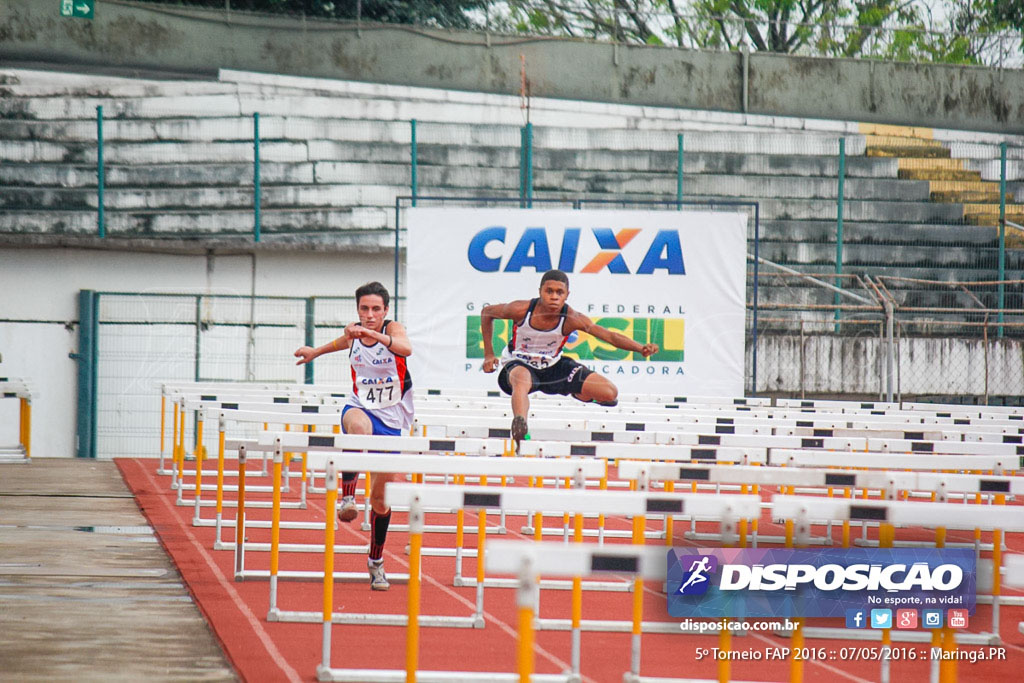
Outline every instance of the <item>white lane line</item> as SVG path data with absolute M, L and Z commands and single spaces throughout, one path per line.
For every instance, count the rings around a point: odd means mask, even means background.
M 254 615 L 229 582 L 203 546 L 195 537 L 188 526 L 180 521 L 176 513 L 176 509 L 167 502 L 167 496 L 158 493 L 157 497 L 179 523 L 191 543 L 200 554 L 222 588 L 227 593 L 260 641 L 264 646 L 271 658 L 290 682 L 295 683 L 303 683 L 304 679 L 291 667 L 277 648 L 272 639 L 263 628 L 258 618 Z M 153 486 L 154 491 L 160 491 L 160 486 L 147 469 L 135 462 L 136 466 L 141 468 Z

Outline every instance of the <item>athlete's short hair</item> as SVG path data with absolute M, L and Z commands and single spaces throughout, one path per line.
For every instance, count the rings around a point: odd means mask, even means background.
M 356 289 L 355 294 L 357 307 L 361 298 L 368 295 L 378 295 L 382 298 L 385 309 L 389 306 L 389 295 L 388 291 L 381 283 L 374 281 L 365 284 Z
M 568 276 L 562 271 L 557 269 L 553 269 L 546 272 L 541 278 L 540 287 L 547 281 L 552 280 L 564 283 L 568 289 L 569 285 Z

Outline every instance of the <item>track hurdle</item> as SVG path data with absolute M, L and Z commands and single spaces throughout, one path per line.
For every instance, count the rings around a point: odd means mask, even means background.
M 256 440 L 232 440 L 225 443 L 226 450 L 238 451 L 238 495 L 236 508 L 234 554 L 234 577 L 236 581 L 269 579 L 276 571 L 276 559 L 272 560 L 271 571 L 246 569 L 245 564 L 245 552 L 248 545 L 245 534 L 247 527 L 271 528 L 272 542 L 266 548 L 271 551 L 276 542 L 280 550 L 280 545 L 277 541 L 281 528 L 322 530 L 325 524 L 321 522 L 284 522 L 280 518 L 282 488 L 280 484 L 283 459 L 283 452 L 273 446 L 260 445 Z M 276 460 L 273 475 L 271 511 L 272 519 L 268 521 L 251 521 L 246 518 L 246 487 L 247 455 L 248 451 L 263 452 L 270 451 L 275 453 Z M 282 572 L 284 578 L 300 580 L 320 577 L 318 572 Z M 298 552 L 318 550 L 319 546 L 288 548 Z M 355 575 L 350 574 L 337 577 L 341 579 L 352 579 Z M 361 547 L 347 552 L 364 552 L 366 547 Z
M 1024 588 L 1024 555 L 1008 555 L 1006 559 L 1004 567 L 1005 570 L 1003 580 L 1008 586 L 1019 588 Z M 1018 631 L 1024 635 L 1024 621 L 1018 623 Z
M 30 462 L 31 456 L 31 421 L 32 399 L 31 393 L 26 383 L 21 380 L 5 380 L 0 382 L 0 398 L 15 398 L 19 400 L 18 433 L 18 443 L 12 447 L 0 447 L 0 462 Z
M 227 545 L 218 546 L 221 542 L 220 532 L 223 525 L 221 514 L 224 505 L 223 492 L 237 488 L 224 485 L 224 468 L 226 433 L 228 424 L 285 424 L 309 429 L 326 426 L 338 428 L 340 424 L 340 413 L 336 408 L 320 406 L 302 406 L 318 410 L 305 410 L 300 413 L 283 414 L 270 410 L 251 410 L 221 409 L 214 411 L 205 408 L 204 413 L 216 415 L 218 427 L 217 481 L 215 506 L 217 515 L 213 521 L 201 519 L 200 507 L 207 503 L 201 501 L 202 487 L 202 472 L 201 463 L 197 458 L 195 493 L 195 509 L 193 526 L 216 526 L 217 538 L 215 549 L 230 549 Z M 305 508 L 306 504 L 307 490 L 307 469 L 306 456 L 303 452 L 299 502 L 281 503 L 285 507 Z M 288 491 L 289 470 L 286 462 L 284 491 Z M 250 503 L 250 507 L 260 507 L 259 504 Z M 225 526 L 234 526 L 229 523 Z
M 1024 514 L 1018 506 L 992 505 L 954 505 L 942 503 L 896 501 L 869 501 L 833 498 L 819 498 L 777 495 L 772 497 L 772 514 L 775 519 L 794 520 L 797 531 L 795 542 L 800 546 L 806 538 L 813 520 L 829 519 L 880 523 L 888 529 L 884 534 L 890 535 L 894 526 L 940 526 L 956 529 L 987 529 L 998 533 L 993 548 L 993 590 L 992 594 L 993 614 L 992 631 L 980 634 L 956 633 L 956 642 L 964 644 L 997 645 L 1001 642 L 999 634 L 999 605 L 1000 599 L 1001 543 L 999 539 L 1004 532 L 1024 532 Z M 816 637 L 874 640 L 878 633 L 844 629 L 815 628 L 805 630 L 806 635 Z M 927 642 L 929 634 L 910 631 L 896 633 L 893 639 L 909 642 Z
M 581 482 L 588 477 L 600 477 L 605 474 L 605 461 L 577 459 L 554 459 L 546 460 L 519 458 L 408 454 L 388 452 L 367 453 L 345 452 L 340 448 L 309 453 L 310 461 L 326 470 L 355 470 L 373 473 L 409 471 L 426 474 L 476 475 L 481 477 L 520 476 L 548 476 L 571 479 Z M 483 563 L 478 559 L 475 613 L 470 617 L 440 617 L 426 620 L 429 625 L 470 627 L 483 627 L 484 582 Z M 308 612 L 284 611 L 277 607 L 277 584 L 274 546 L 277 542 L 272 535 L 271 563 L 271 593 L 268 620 L 307 622 L 317 621 L 318 613 Z M 387 625 L 405 625 L 406 621 L 387 615 L 365 615 L 337 614 L 333 623 L 353 623 Z M 416 439 L 414 437 L 339 435 L 339 444 L 379 444 L 375 450 L 386 448 L 394 442 Z M 478 525 L 478 558 L 483 555 L 486 539 L 486 503 L 493 492 L 515 489 L 483 489 L 486 500 L 480 499 L 481 504 L 471 505 L 480 509 Z M 333 531 L 333 509 L 328 502 L 326 526 Z M 333 572 L 332 582 L 338 578 L 350 578 L 348 574 Z M 388 505 L 402 506 L 402 501 L 394 501 L 388 496 Z M 418 565 L 410 564 L 410 575 L 418 572 Z M 396 581 L 409 580 L 406 575 L 395 574 Z M 425 488 L 445 490 L 450 487 L 430 485 Z M 446 506 L 446 510 L 462 508 L 462 500 L 458 505 Z M 282 447 L 279 443 L 275 452 L 275 461 Z M 426 506 L 420 506 L 420 517 L 425 512 Z M 359 580 L 365 580 L 365 573 L 358 573 Z M 333 544 L 333 539 L 325 538 L 325 543 Z M 397 484 L 388 485 L 388 491 Z M 419 533 L 426 531 L 425 524 Z M 458 554 L 455 562 L 461 562 Z
M 829 491 L 830 496 L 836 488 L 842 489 L 844 497 L 850 498 L 854 489 L 876 488 L 885 491 L 891 491 L 894 498 L 897 490 L 911 486 L 916 480 L 915 473 L 879 471 L 852 471 L 770 467 L 728 466 L 703 466 L 625 461 L 619 464 L 619 477 L 635 480 L 660 481 L 673 481 L 741 485 L 741 493 L 745 493 L 749 485 L 752 491 L 761 486 L 808 487 Z M 749 524 L 751 546 L 756 548 L 759 541 L 770 543 L 793 543 L 793 525 L 787 524 L 785 537 L 758 535 L 757 514 L 753 517 L 741 519 L 739 525 L 739 547 L 747 547 Z M 698 533 L 691 523 L 691 530 L 683 535 L 688 539 L 722 541 L 720 534 Z M 832 520 L 827 520 L 828 530 L 826 537 L 806 536 L 803 543 L 830 545 Z M 842 541 L 845 548 L 849 545 L 850 524 L 844 521 Z
M 537 623 L 538 605 L 538 575 L 583 577 L 610 573 L 631 576 L 634 582 L 642 586 L 644 580 L 664 581 L 668 569 L 665 550 L 635 545 L 609 545 L 544 543 L 525 541 L 500 540 L 495 542 L 487 558 L 487 570 L 516 575 L 519 584 L 516 598 L 518 614 L 517 669 L 519 683 L 542 679 L 533 674 L 533 624 Z M 640 674 L 642 602 L 635 598 L 632 613 L 632 635 L 629 670 L 622 675 L 623 683 L 698 683 L 700 679 L 677 679 L 645 677 Z M 727 681 L 729 677 L 729 661 L 720 660 L 718 681 Z M 731 648 L 727 629 L 720 632 L 721 649 L 726 652 Z M 566 680 L 575 683 L 580 680 L 578 666 Z
M 310 403 L 306 397 L 298 401 L 291 399 L 287 402 L 257 401 L 252 400 L 214 401 L 185 397 L 180 397 L 174 401 L 172 456 L 173 464 L 172 470 L 158 473 L 172 475 L 172 488 L 178 488 L 178 478 L 186 475 L 195 476 L 194 471 L 184 469 L 184 461 L 188 455 L 185 443 L 185 430 L 186 414 L 195 415 L 195 439 L 193 447 L 193 456 L 205 451 L 202 432 L 207 413 L 218 411 L 259 412 L 274 412 L 278 417 L 271 421 L 276 424 L 287 424 L 285 416 L 304 414 L 340 414 L 342 408 L 335 406 L 326 406 Z
M 390 503 L 408 505 L 414 501 L 423 507 L 435 506 L 455 508 L 470 506 L 486 509 L 505 509 L 509 512 L 530 509 L 575 515 L 577 532 L 581 529 L 582 514 L 602 512 L 607 515 L 630 517 L 635 520 L 633 544 L 643 546 L 643 520 L 647 514 L 687 514 L 714 517 L 720 519 L 724 538 L 734 536 L 737 519 L 760 514 L 760 498 L 756 496 L 712 496 L 701 494 L 640 491 L 611 491 L 576 489 L 564 490 L 521 488 L 491 489 L 480 487 L 446 486 L 389 483 L 386 494 Z M 663 633 L 680 633 L 677 623 L 595 620 L 581 621 L 582 583 L 575 577 L 572 584 L 573 596 L 573 612 L 571 620 L 537 619 L 538 628 L 571 631 L 573 673 L 579 675 L 581 634 L 582 630 L 630 632 L 639 635 L 637 629 Z M 663 548 L 656 548 L 653 554 L 661 557 L 662 567 L 660 579 L 665 580 L 665 557 Z M 634 606 L 642 596 L 642 584 L 633 584 Z M 482 546 L 478 556 L 478 570 L 486 561 Z M 575 542 L 582 543 L 582 535 L 577 533 Z M 478 596 L 481 582 L 478 574 Z

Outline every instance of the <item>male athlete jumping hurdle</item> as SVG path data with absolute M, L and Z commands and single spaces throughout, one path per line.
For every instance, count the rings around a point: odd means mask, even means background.
M 528 431 L 526 416 L 529 410 L 529 394 L 538 391 L 548 394 L 571 395 L 581 401 L 613 406 L 617 404 L 618 389 L 610 380 L 561 354 L 568 337 L 573 332 L 587 333 L 620 349 L 640 353 L 646 358 L 658 352 L 659 346 L 653 343 L 641 344 L 623 335 L 596 324 L 587 316 L 566 305 L 569 293 L 568 276 L 560 270 L 550 270 L 542 276 L 538 298 L 485 306 L 480 315 L 484 349 L 483 371 L 490 373 L 498 368 L 499 360 L 494 354 L 492 339 L 494 318 L 512 320 L 514 325 L 510 339 L 500 358 L 501 370 L 498 377 L 498 385 L 506 394 L 510 394 L 514 417 L 511 426 L 511 437 L 516 443 L 516 451 Z

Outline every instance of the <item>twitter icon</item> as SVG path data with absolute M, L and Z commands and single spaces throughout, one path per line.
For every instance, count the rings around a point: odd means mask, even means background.
M 889 609 L 871 609 L 871 627 L 878 629 L 887 629 L 892 628 L 892 611 Z

